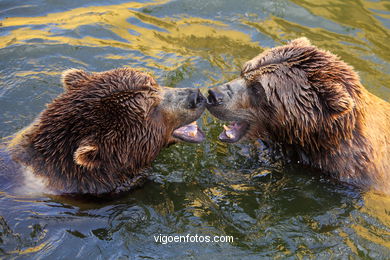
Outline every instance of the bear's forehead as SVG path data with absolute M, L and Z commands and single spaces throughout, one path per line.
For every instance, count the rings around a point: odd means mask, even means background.
M 281 67 L 280 66 L 288 64 L 290 66 L 304 62 L 315 62 L 315 59 L 311 60 L 310 61 L 310 57 L 323 58 L 327 55 L 320 50 L 313 46 L 303 46 L 292 44 L 288 44 L 290 45 L 281 46 L 273 48 L 266 50 L 244 64 L 241 71 L 241 76 L 245 78 L 249 75 L 254 74 L 261 74 L 261 72 L 272 72 L 276 69 Z M 330 57 L 326 57 L 330 60 L 334 60 Z
M 103 72 L 92 73 L 90 80 L 90 84 L 95 84 L 101 87 L 110 89 L 123 90 L 157 90 L 159 87 L 155 79 L 148 74 L 134 69 L 126 68 L 121 68 Z
M 269 65 L 274 64 L 278 64 L 284 61 L 286 57 L 285 52 L 287 51 L 291 52 L 291 46 L 281 46 L 273 48 L 264 51 L 247 62 L 243 66 L 241 71 L 242 73 L 246 73 L 252 70 L 260 68 L 260 67 Z M 291 54 L 294 55 L 290 52 L 289 58 L 291 58 Z

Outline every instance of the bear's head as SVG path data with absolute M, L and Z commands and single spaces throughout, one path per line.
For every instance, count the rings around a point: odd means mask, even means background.
M 355 125 L 355 114 L 361 92 L 361 87 L 358 76 L 351 67 L 329 52 L 321 50 L 314 46 L 305 38 L 299 38 L 285 45 L 267 50 L 251 60 L 244 65 L 239 78 L 220 86 L 209 89 L 208 108 L 213 115 L 222 120 L 231 122 L 219 136 L 220 140 L 226 142 L 236 142 L 245 136 L 251 139 L 259 138 L 268 141 L 297 145 L 311 151 L 338 145 L 342 139 L 350 138 Z
M 73 69 L 65 71 L 62 76 L 65 92 L 52 101 L 25 134 L 24 146 L 28 148 L 24 156 L 19 156 L 20 160 L 32 168 L 36 174 L 46 177 L 49 186 L 64 193 L 90 193 L 95 194 L 108 192 L 132 185 L 132 178 L 136 178 L 144 167 L 148 166 L 158 154 L 162 148 L 180 139 L 189 142 L 201 142 L 204 138 L 204 134 L 192 122 L 199 118 L 205 108 L 206 100 L 197 89 L 171 88 L 159 86 L 153 78 L 147 74 L 130 68 L 120 68 L 104 72 L 96 73 L 89 73 L 82 70 Z

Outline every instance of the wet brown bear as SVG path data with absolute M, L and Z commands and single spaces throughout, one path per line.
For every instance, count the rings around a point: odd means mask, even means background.
M 334 55 L 314 46 L 305 38 L 299 38 L 284 46 L 273 48 L 262 53 L 245 64 L 239 78 L 210 90 L 208 99 L 209 103 L 208 108 L 213 115 L 223 120 L 232 122 L 220 135 L 220 141 L 235 142 L 245 136 L 252 140 L 258 138 L 273 143 L 279 143 L 287 150 L 298 156 L 298 161 L 320 169 L 343 181 L 365 188 L 372 187 L 389 193 L 390 177 L 390 105 L 367 91 L 362 85 L 358 76 L 351 67 Z
M 33 172 L 34 176 L 43 177 L 43 181 L 52 190 L 63 193 L 80 193 L 97 194 L 127 190 L 140 183 L 146 177 L 142 170 L 154 160 L 162 148 L 180 139 L 191 142 L 201 142 L 205 137 L 195 124 L 189 124 L 200 116 L 205 108 L 205 99 L 198 90 L 160 87 L 151 76 L 130 68 L 120 68 L 114 70 L 98 73 L 89 73 L 82 70 L 71 69 L 63 73 L 62 80 L 65 92 L 51 102 L 34 123 L 16 135 L 8 144 L 13 159 Z

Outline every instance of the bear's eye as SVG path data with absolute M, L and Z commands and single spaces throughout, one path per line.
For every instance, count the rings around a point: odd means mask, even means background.
M 265 96 L 265 91 L 263 87 L 260 82 L 253 82 L 253 83 L 249 85 L 249 89 L 251 93 L 252 94 L 257 96 L 261 95 L 259 96 Z
M 230 84 L 228 83 L 227 82 L 224 86 L 226 90 L 226 92 L 230 98 L 232 98 L 234 93 Z
M 249 95 L 252 103 L 253 104 L 257 106 L 262 104 L 266 102 L 266 94 L 264 89 L 260 82 L 254 82 L 248 86 Z

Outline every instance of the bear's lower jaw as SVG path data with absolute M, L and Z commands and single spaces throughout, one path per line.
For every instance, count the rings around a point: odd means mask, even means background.
M 249 124 L 245 122 L 241 121 L 234 121 L 229 124 L 229 126 L 224 125 L 224 131 L 219 135 L 218 139 L 223 142 L 232 143 L 238 142 L 246 133 L 249 127 Z
M 193 143 L 200 143 L 205 140 L 205 135 L 202 130 L 198 127 L 196 121 L 194 121 L 194 122 L 176 129 L 173 132 L 173 137 L 177 138 L 183 141 Z

